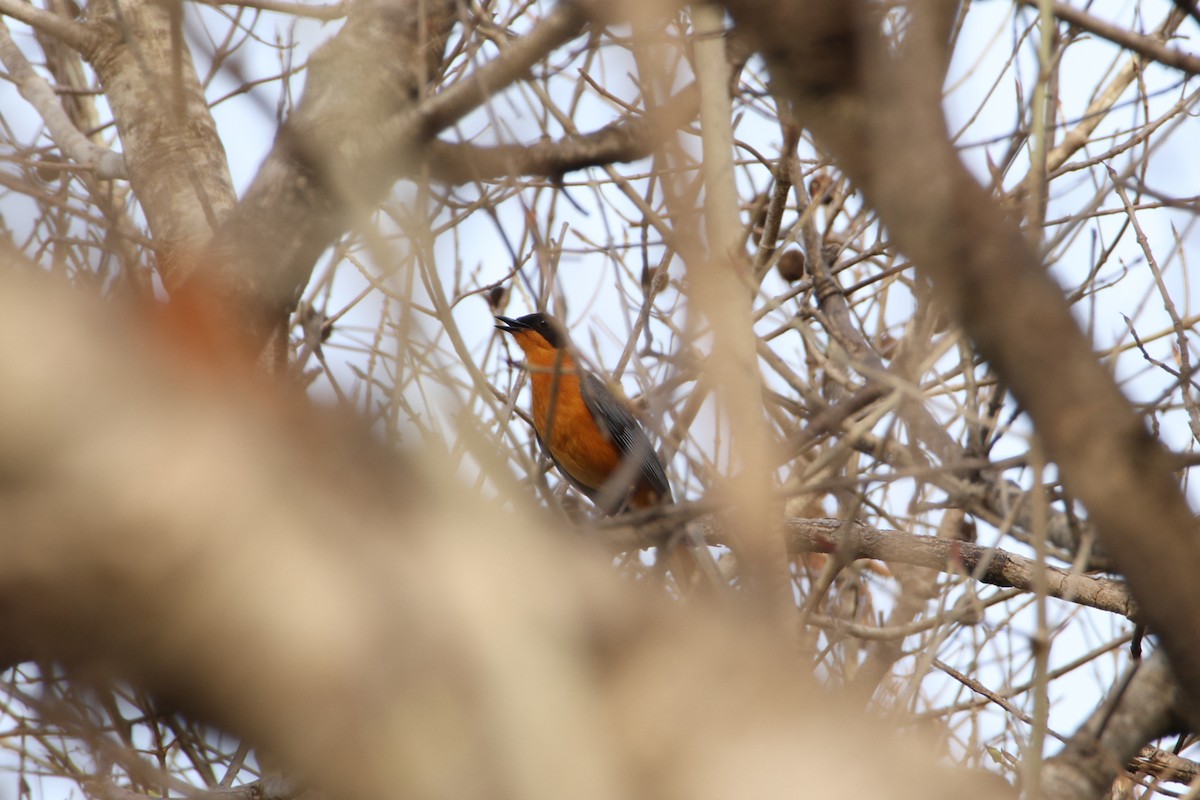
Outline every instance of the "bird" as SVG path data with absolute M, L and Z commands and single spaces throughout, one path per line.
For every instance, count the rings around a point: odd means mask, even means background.
M 603 512 L 609 515 L 673 502 L 672 490 L 664 469 L 645 432 L 624 401 L 620 400 L 597 375 L 581 367 L 575 358 L 567 330 L 558 320 L 546 313 L 535 313 L 517 318 L 495 316 L 497 329 L 510 334 L 524 353 L 532 387 L 532 421 L 539 443 L 564 477 Z
M 539 312 L 514 319 L 496 315 L 496 328 L 511 335 L 524 353 L 532 385 L 532 421 L 537 439 L 566 480 L 608 515 L 673 503 L 673 495 L 666 473 L 646 434 L 625 403 L 614 395 L 603 380 L 577 363 L 566 327 L 551 315 Z M 666 568 L 684 597 L 701 589 L 705 582 L 704 575 L 715 576 L 717 568 L 703 548 L 693 548 L 687 536 L 673 535 L 659 549 L 658 563 Z

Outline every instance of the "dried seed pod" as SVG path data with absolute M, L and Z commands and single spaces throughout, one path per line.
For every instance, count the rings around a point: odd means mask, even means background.
M 64 168 L 67 163 L 66 159 L 54 153 L 48 153 L 35 163 L 34 171 L 38 179 L 45 183 L 52 183 L 64 177 L 65 172 Z
M 833 202 L 833 178 L 827 173 L 823 172 L 819 172 L 810 179 L 809 188 L 809 192 L 814 201 L 827 205 Z
M 504 311 L 509 298 L 509 290 L 507 286 L 498 285 L 489 290 L 486 294 L 486 299 L 493 314 Z
M 885 331 L 878 335 L 875 343 L 875 347 L 878 353 L 884 358 L 889 359 L 893 357 L 898 347 L 898 341 Z
M 769 196 L 765 193 L 759 193 L 754 199 L 750 207 L 752 217 L 750 231 L 753 241 L 757 243 L 760 238 L 765 227 L 770 201 Z
M 790 282 L 794 282 L 803 279 L 805 272 L 805 257 L 801 250 L 793 248 L 785 251 L 780 257 L 776 267 L 779 274 L 782 278 Z

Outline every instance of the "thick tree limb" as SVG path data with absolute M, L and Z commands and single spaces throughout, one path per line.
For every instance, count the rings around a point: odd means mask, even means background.
M 1070 739 L 1060 753 L 1046 762 L 1042 771 L 1041 797 L 1056 800 L 1089 800 L 1107 795 L 1112 785 L 1147 742 L 1166 735 L 1177 728 L 1176 708 L 1182 699 L 1163 652 L 1157 651 L 1145 660 L 1134 664 L 1106 699 Z
M 1147 746 L 1142 748 L 1129 766 L 1129 770 L 1152 776 L 1162 781 L 1191 784 L 1200 777 L 1200 763 L 1194 760 L 1182 757 L 1153 746 Z
M 541 176 L 554 180 L 560 179 L 568 172 L 615 163 L 626 163 L 649 157 L 663 137 L 673 132 L 696 115 L 699 105 L 694 84 L 682 89 L 660 107 L 651 109 L 645 115 L 625 117 L 590 133 L 555 141 L 543 141 L 527 145 L 481 146 L 435 140 L 427 148 L 427 160 L 422 164 L 431 179 L 452 184 L 518 175 Z
M 840 557 L 891 560 L 952 572 L 976 575 L 981 582 L 1033 591 L 1036 565 L 1032 560 L 1000 550 L 960 541 L 879 530 L 856 524 L 847 527 L 837 520 L 794 520 L 789 523 L 790 547 L 795 550 L 837 553 Z M 1050 596 L 1134 618 L 1137 608 L 1123 583 L 1105 578 L 1079 574 L 1047 566 Z
M 252 340 L 263 342 L 286 319 L 295 297 L 306 284 L 318 255 L 352 224 L 375 208 L 398 177 L 417 172 L 426 140 L 527 71 L 538 59 L 581 32 L 585 17 L 570 3 L 560 4 L 526 36 L 475 75 L 421 102 L 425 79 L 437 72 L 458 6 L 453 0 L 418 1 L 365 0 L 355 4 L 344 28 L 318 52 L 310 64 L 308 83 L 298 108 L 281 129 L 275 145 L 236 210 L 211 243 L 202 265 L 217 275 L 216 286 L 240 312 L 232 317 L 244 320 Z
M 183 259 L 204 243 L 233 207 L 235 196 L 224 150 L 198 80 L 191 56 L 182 35 L 180 6 L 149 0 L 94 0 L 88 9 L 92 24 L 101 32 L 84 55 L 101 81 L 120 136 L 130 182 L 151 231 L 158 260 L 165 279 L 170 280 Z
M 863 191 L 896 242 L 932 282 L 942 298 L 1032 418 L 1048 456 L 1060 466 L 1067 489 L 1085 505 L 1104 545 L 1129 581 L 1144 620 L 1159 634 L 1176 674 L 1189 693 L 1190 720 L 1200 724 L 1200 645 L 1190 621 L 1200 617 L 1200 583 L 1195 580 L 1194 565 L 1200 562 L 1200 543 L 1195 522 L 1174 476 L 1169 454 L 1150 434 L 1098 360 L 1071 315 L 1060 291 L 1021 234 L 970 175 L 949 142 L 942 112 L 940 58 L 927 56 L 946 47 L 929 33 L 937 27 L 924 21 L 932 4 L 920 4 L 899 54 L 883 39 L 866 3 L 827 2 L 784 5 L 758 0 L 733 0 L 727 3 L 737 23 L 764 54 L 778 90 L 795 106 L 797 116 Z

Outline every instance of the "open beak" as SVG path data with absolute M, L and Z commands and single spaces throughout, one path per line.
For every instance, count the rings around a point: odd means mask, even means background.
M 528 325 L 512 318 L 497 315 L 495 319 L 499 321 L 495 326 L 498 329 L 509 333 L 514 334 L 530 329 Z

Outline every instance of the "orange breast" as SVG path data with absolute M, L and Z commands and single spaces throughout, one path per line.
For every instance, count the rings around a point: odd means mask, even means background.
M 578 375 L 565 371 L 556 376 L 545 371 L 531 373 L 533 388 L 533 420 L 540 438 L 561 466 L 575 480 L 592 489 L 600 489 L 620 463 L 620 455 L 616 448 L 602 433 L 583 401 Z

